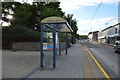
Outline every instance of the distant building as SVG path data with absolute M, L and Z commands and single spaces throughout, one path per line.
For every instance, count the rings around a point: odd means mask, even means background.
M 116 40 L 120 40 L 120 23 L 119 23 L 117 24 L 116 24 L 107 28 L 106 28 L 98 33 L 98 42 L 103 43 L 114 44 Z
M 89 41 L 93 41 L 97 42 L 98 40 L 98 32 L 100 31 L 95 31 L 93 32 L 89 32 L 88 35 Z
M 88 35 L 89 41 L 92 41 L 92 32 L 89 32 Z

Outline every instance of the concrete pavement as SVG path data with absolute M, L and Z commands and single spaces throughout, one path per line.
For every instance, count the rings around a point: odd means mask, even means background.
M 45 64 L 45 66 L 49 66 L 42 70 L 38 70 L 30 76 L 28 77 L 31 78 L 105 78 L 105 77 L 98 67 L 90 56 L 87 52 L 82 44 L 75 44 L 70 48 L 68 50 L 68 55 L 66 55 L 62 54 L 61 56 L 57 56 L 57 68 L 55 70 L 51 70 L 50 68 L 51 64 Z
M 38 66 L 39 66 L 39 51 L 20 51 L 14 52 L 11 50 L 3 50 L 2 53 L 2 78 L 20 78 L 22 77 L 33 70 Z
M 62 51 L 62 55 L 61 56 L 57 55 L 57 60 L 56 62 L 57 66 L 55 67 L 58 67 L 54 70 L 51 69 L 52 65 L 52 51 L 44 51 L 45 55 L 44 60 L 45 66 L 43 70 L 40 70 L 40 68 L 35 68 L 39 66 L 39 51 L 19 51 L 15 52 L 7 50 L 3 50 L 2 55 L 3 53 L 2 61 L 3 73 L 2 77 L 5 78 L 24 78 L 22 77 L 29 78 L 105 78 L 105 77 L 101 71 L 93 60 L 84 47 L 84 45 L 78 43 L 73 45 L 68 49 L 68 53 L 69 54 L 65 55 L 65 51 Z

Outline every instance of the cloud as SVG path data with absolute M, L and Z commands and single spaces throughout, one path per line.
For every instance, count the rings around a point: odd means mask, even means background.
M 94 19 L 89 26 L 88 23 L 91 21 L 89 20 L 79 20 L 78 23 L 79 27 L 78 25 L 78 34 L 83 34 L 81 35 L 85 34 L 87 35 L 87 34 L 92 31 L 97 31 L 98 29 L 98 31 L 102 30 L 106 27 L 108 27 L 114 25 L 118 23 L 118 18 L 112 17 L 108 17 L 106 18 Z M 105 24 L 108 23 L 107 25 Z
M 64 11 L 69 11 L 73 10 L 78 9 L 81 7 L 86 6 L 96 6 L 102 1 L 100 0 L 68 0 L 70 1 L 66 0 L 58 0 L 61 2 L 60 6 L 63 10 Z M 114 4 L 115 2 L 115 4 L 119 2 L 119 0 L 103 0 L 103 3 L 110 4 Z

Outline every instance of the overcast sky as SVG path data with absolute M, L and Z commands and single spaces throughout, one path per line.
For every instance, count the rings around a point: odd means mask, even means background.
M 58 0 L 61 2 L 60 6 L 65 13 L 68 14 L 74 14 L 74 19 L 75 17 L 78 21 L 78 34 L 83 35 L 87 35 L 90 31 L 94 31 L 98 30 L 99 31 L 105 28 L 118 23 L 118 4 L 119 0 L 103 0 L 103 2 L 101 6 L 93 19 L 92 21 L 91 24 L 90 21 L 93 16 L 93 15 L 98 7 L 98 6 L 102 0 Z M 90 24 L 90 26 L 89 24 L 88 26 L 89 22 Z M 108 23 L 108 25 L 105 24 Z

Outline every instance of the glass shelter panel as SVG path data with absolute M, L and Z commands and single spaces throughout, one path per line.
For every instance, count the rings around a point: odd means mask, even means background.
M 44 56 L 43 61 L 44 68 L 51 68 L 52 67 L 53 55 L 53 29 L 45 25 L 41 26 L 43 27 L 43 52 Z
M 41 26 L 43 27 L 43 53 L 44 53 L 44 58 L 43 59 L 44 66 L 45 68 L 52 68 L 53 66 L 52 64 L 53 64 L 53 48 L 55 48 L 53 47 L 53 28 L 52 28 L 50 26 L 49 27 L 46 25 Z M 57 53 L 56 55 L 59 53 L 59 39 L 58 39 L 58 33 L 56 29 L 56 53 Z M 53 27 L 53 26 L 52 26 Z

